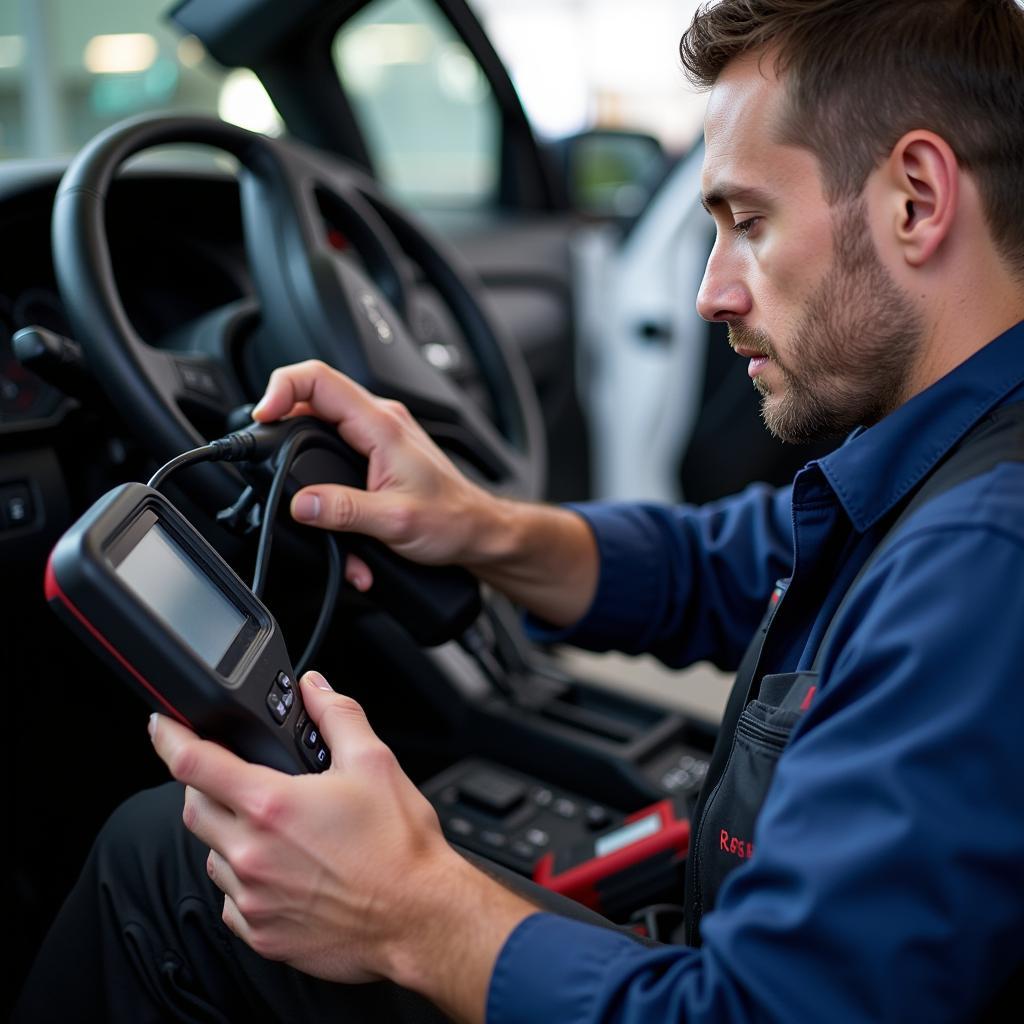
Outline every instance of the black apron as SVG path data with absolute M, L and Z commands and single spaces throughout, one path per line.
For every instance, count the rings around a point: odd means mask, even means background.
M 765 675 L 760 663 L 771 631 L 784 605 L 788 581 L 780 581 L 772 595 L 769 607 L 741 664 L 729 698 L 706 778 L 691 819 L 694 824 L 686 869 L 684 934 L 686 945 L 700 946 L 700 920 L 714 905 L 725 877 L 752 856 L 754 827 L 772 781 L 776 765 L 797 723 L 810 705 L 818 682 L 819 667 L 835 626 L 862 577 L 892 543 L 902 524 L 924 505 L 960 483 L 979 476 L 1005 461 L 1024 461 L 1024 402 L 1000 408 L 980 422 L 908 497 L 890 513 L 890 527 L 858 573 L 840 603 L 818 647 L 811 670 Z

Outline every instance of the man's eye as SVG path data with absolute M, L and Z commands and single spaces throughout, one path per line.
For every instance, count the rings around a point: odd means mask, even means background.
M 734 225 L 732 231 L 737 235 L 741 237 L 746 237 L 754 226 L 759 222 L 761 218 L 755 216 Z

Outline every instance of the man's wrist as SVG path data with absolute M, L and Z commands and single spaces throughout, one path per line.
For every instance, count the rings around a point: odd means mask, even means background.
M 525 503 L 494 496 L 481 489 L 473 520 L 473 527 L 461 565 L 473 571 L 481 571 L 512 562 L 521 554 L 526 534 L 524 519 L 530 506 Z
M 459 564 L 539 618 L 556 626 L 568 626 L 580 618 L 592 602 L 599 576 L 599 555 L 595 536 L 587 521 L 577 512 L 561 507 L 487 496 L 486 500 L 478 503 L 466 517 L 471 524 Z
M 420 891 L 410 894 L 394 936 L 381 951 L 382 973 L 396 984 L 425 996 L 449 1014 L 464 1020 L 483 1020 L 487 994 L 495 963 L 509 935 L 522 920 L 537 912 L 537 908 L 473 866 L 453 850 L 446 848 L 445 855 L 438 855 L 415 883 Z

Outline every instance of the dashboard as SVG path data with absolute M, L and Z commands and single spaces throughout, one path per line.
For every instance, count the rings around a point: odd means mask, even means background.
M 143 338 L 156 343 L 196 316 L 247 294 L 250 289 L 245 269 L 237 191 L 232 179 L 212 176 L 182 178 L 168 173 L 149 173 L 117 182 L 111 191 L 108 224 L 115 274 L 129 317 Z M 0 236 L 7 241 L 0 249 L 0 434 L 52 426 L 68 406 L 65 396 L 21 366 L 13 356 L 9 339 L 16 330 L 35 324 L 69 337 L 72 329 L 54 277 L 50 231 L 50 212 L 61 168 L 45 168 L 30 176 L 20 168 L 0 168 Z
M 13 295 L 0 294 L 0 429 L 11 426 L 22 427 L 51 422 L 64 403 L 64 396 L 55 388 L 48 385 L 22 366 L 14 357 L 11 348 L 10 338 L 20 327 L 37 324 L 61 334 L 68 334 L 66 318 L 58 296 L 52 288 L 29 288 Z

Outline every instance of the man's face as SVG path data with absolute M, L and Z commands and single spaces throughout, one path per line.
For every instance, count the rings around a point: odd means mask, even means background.
M 904 401 L 923 331 L 919 316 L 879 259 L 870 233 L 864 199 L 828 205 L 817 158 L 806 150 L 775 141 L 785 94 L 768 60 L 744 59 L 730 63 L 711 92 L 705 124 L 704 203 L 717 221 L 718 235 L 698 298 L 698 310 L 705 319 L 727 321 L 733 349 L 750 360 L 749 373 L 762 398 L 762 415 L 772 434 L 791 442 L 844 434 L 857 425 L 874 423 Z

